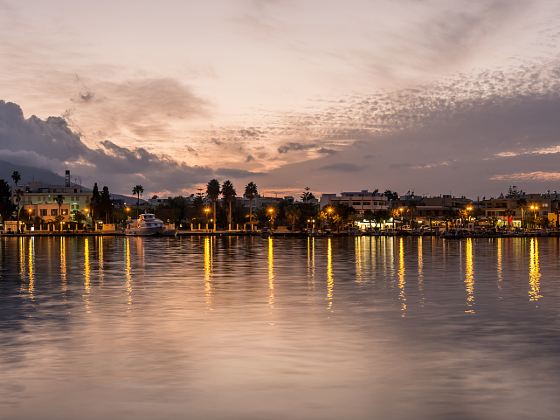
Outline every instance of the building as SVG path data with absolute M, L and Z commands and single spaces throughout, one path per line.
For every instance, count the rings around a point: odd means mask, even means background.
M 507 197 L 501 196 L 497 198 L 484 199 L 478 203 L 478 208 L 481 213 L 481 217 L 490 220 L 496 220 L 498 225 L 508 225 L 520 227 L 529 223 L 533 220 L 550 220 L 549 214 L 554 214 L 558 205 L 558 200 L 554 195 L 548 194 L 524 194 L 514 197 Z
M 63 197 L 63 202 L 60 208 L 60 215 L 64 217 L 66 222 L 73 218 L 77 212 L 85 213 L 89 212 L 92 194 L 92 192 L 70 181 L 70 171 L 66 170 L 65 185 L 50 185 L 35 181 L 31 182 L 24 186 L 20 204 L 23 210 L 35 216 L 41 217 L 45 221 L 54 220 L 59 214 L 59 206 L 56 200 L 59 195 Z
M 321 208 L 330 205 L 345 205 L 352 208 L 362 215 L 363 215 L 365 211 L 369 210 L 373 212 L 385 211 L 389 210 L 389 201 L 385 195 L 374 192 L 370 192 L 367 190 L 363 190 L 358 192 L 343 192 L 339 195 L 335 194 L 323 194 L 321 197 L 320 204 Z

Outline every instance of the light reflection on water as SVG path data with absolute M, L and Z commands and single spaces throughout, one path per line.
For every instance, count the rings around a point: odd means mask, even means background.
M 465 419 L 554 418 L 560 407 L 557 397 L 560 339 L 560 303 L 559 242 L 557 238 L 477 239 L 455 241 L 427 238 L 223 238 L 207 237 L 185 238 L 0 238 L 0 418 L 304 418 Z

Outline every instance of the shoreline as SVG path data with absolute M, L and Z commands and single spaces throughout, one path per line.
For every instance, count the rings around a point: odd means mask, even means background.
M 171 234 L 156 235 L 152 237 L 161 238 L 214 236 L 217 237 L 242 237 L 256 236 L 266 238 L 270 237 L 279 238 L 308 238 L 359 237 L 425 237 L 447 239 L 484 238 L 490 239 L 495 238 L 530 238 L 537 237 L 560 238 L 560 231 L 540 232 L 488 233 L 464 232 L 455 235 L 446 233 L 440 234 L 425 233 L 421 234 L 406 232 L 376 233 L 358 233 L 338 232 L 318 234 L 309 234 L 305 232 L 273 232 L 271 233 L 232 231 L 200 232 L 196 231 L 178 231 Z M 54 232 L 40 233 L 0 233 L 0 237 L 98 237 L 102 236 L 111 237 L 149 237 L 151 236 L 131 235 L 127 235 L 123 232 Z

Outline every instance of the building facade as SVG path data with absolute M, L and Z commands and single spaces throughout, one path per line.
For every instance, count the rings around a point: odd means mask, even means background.
M 322 208 L 331 205 L 345 205 L 352 208 L 357 211 L 358 214 L 362 215 L 368 210 L 374 212 L 385 211 L 389 210 L 389 202 L 386 196 L 375 192 L 370 192 L 367 190 L 363 190 L 358 192 L 343 192 L 339 195 L 335 194 L 322 194 L 320 204 Z

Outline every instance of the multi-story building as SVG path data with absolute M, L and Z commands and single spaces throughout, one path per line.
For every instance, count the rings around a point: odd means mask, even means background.
M 368 210 L 373 211 L 371 212 L 385 211 L 389 209 L 389 201 L 385 195 L 374 192 L 370 192 L 367 190 L 363 190 L 358 192 L 343 192 L 339 195 L 335 194 L 322 194 L 320 204 L 322 208 L 329 205 L 345 205 L 352 208 L 362 215 Z
M 501 196 L 497 198 L 484 199 L 478 203 L 478 207 L 482 213 L 481 216 L 487 219 L 497 219 L 499 224 L 504 224 L 520 226 L 534 219 L 549 219 L 548 214 L 556 212 L 557 200 L 553 195 L 547 194 L 524 194 L 517 197 L 507 197 Z
M 70 171 L 66 170 L 65 185 L 49 185 L 36 181 L 31 182 L 24 186 L 20 203 L 22 210 L 27 212 L 34 216 L 39 216 L 45 221 L 54 220 L 59 214 L 59 206 L 56 200 L 59 195 L 63 197 L 63 201 L 60 207 L 60 215 L 64 217 L 64 221 L 68 221 L 73 218 L 77 212 L 87 213 L 89 211 L 92 193 L 81 186 L 70 181 Z

